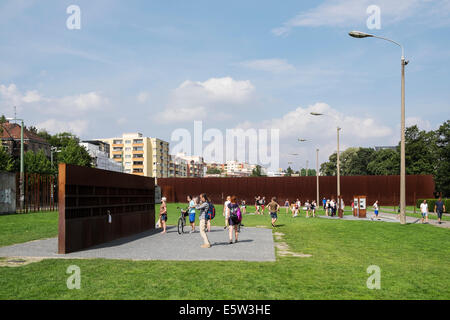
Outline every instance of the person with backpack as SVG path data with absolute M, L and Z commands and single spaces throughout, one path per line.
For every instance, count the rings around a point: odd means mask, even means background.
M 271 201 L 268 205 L 269 211 L 272 221 L 272 227 L 275 227 L 275 224 L 277 220 L 277 212 L 279 211 L 280 207 L 280 206 L 276 201 L 276 197 L 272 197 Z
M 230 201 L 231 201 L 229 205 L 228 204 L 229 211 L 228 209 L 229 217 L 228 215 L 229 221 L 228 220 L 229 228 L 229 244 L 233 244 L 233 231 L 234 229 L 235 237 L 235 243 L 239 242 L 238 241 L 238 226 L 242 219 L 242 216 L 239 205 L 238 206 L 236 196 L 232 196 Z
M 209 207 L 206 216 L 206 224 L 207 232 L 211 232 L 211 219 L 212 221 L 215 217 L 215 208 L 212 202 L 210 200 L 209 202 Z
M 206 194 L 202 193 L 200 196 L 200 204 L 196 205 L 196 209 L 201 211 L 200 212 L 199 218 L 200 224 L 200 234 L 202 238 L 204 243 L 201 246 L 201 248 L 210 248 L 211 246 L 207 235 L 205 231 L 205 228 L 207 223 L 206 221 L 208 212 L 210 209 L 210 205 L 209 200 Z

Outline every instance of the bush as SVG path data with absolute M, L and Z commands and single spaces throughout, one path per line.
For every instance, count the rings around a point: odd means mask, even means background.
M 419 208 L 420 208 L 420 204 L 423 203 L 424 200 L 427 200 L 429 212 L 433 212 L 434 210 L 435 203 L 439 200 L 437 199 L 417 199 L 416 202 L 416 207 Z M 450 199 L 444 199 L 443 197 L 442 201 L 443 200 L 446 210 L 444 211 L 449 212 L 450 206 Z

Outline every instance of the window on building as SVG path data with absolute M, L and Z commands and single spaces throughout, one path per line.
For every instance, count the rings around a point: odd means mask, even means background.
M 134 160 L 133 165 L 143 165 L 143 162 L 141 161 L 135 161 Z
M 131 140 L 127 140 L 126 139 L 125 144 L 130 144 L 131 142 Z
M 136 169 L 133 169 L 133 173 L 142 173 L 143 171 L 143 169 L 137 168 L 139 169 L 134 168 Z
M 130 157 L 131 159 L 131 155 L 125 155 L 125 158 L 129 159 Z
M 123 140 L 113 140 L 113 144 L 122 144 L 123 142 Z
M 124 149 L 121 147 L 113 147 L 113 151 L 121 151 Z
M 142 144 L 143 143 L 143 139 L 134 139 L 133 142 L 135 144 Z
M 133 147 L 133 151 L 143 151 L 143 147 Z

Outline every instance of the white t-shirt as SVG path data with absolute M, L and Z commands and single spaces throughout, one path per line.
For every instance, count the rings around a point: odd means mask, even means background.
M 378 210 L 379 208 L 377 203 L 374 203 L 373 206 L 374 210 Z
M 229 200 L 225 201 L 224 206 L 225 210 L 224 212 L 224 216 L 228 216 L 228 212 L 229 210 L 228 206 L 231 202 L 232 201 L 227 201 Z
M 421 212 L 423 213 L 427 213 L 428 211 L 428 204 L 426 203 L 422 203 L 420 206 Z

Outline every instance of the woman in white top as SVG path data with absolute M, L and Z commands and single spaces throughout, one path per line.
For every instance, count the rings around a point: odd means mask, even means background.
M 226 200 L 224 204 L 223 213 L 223 215 L 225 219 L 225 225 L 224 230 L 228 228 L 228 218 L 227 218 L 229 214 L 228 213 L 229 209 L 228 206 L 231 202 L 231 196 L 227 196 Z

